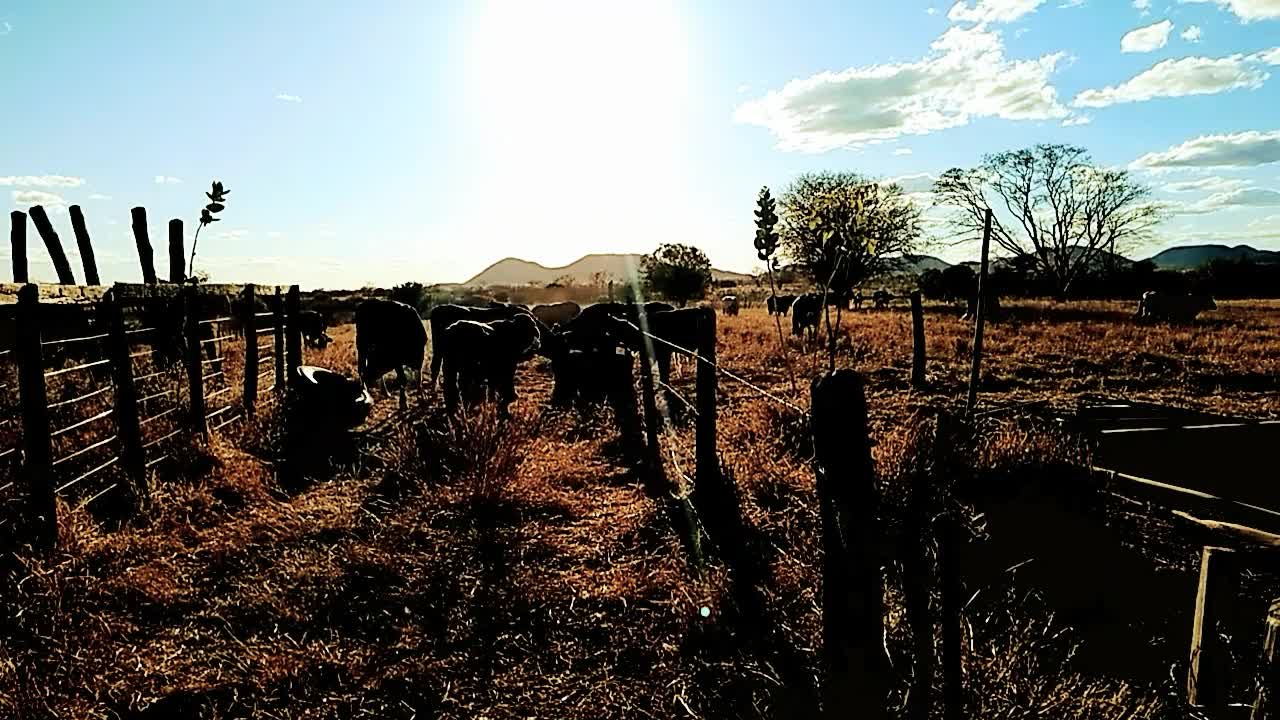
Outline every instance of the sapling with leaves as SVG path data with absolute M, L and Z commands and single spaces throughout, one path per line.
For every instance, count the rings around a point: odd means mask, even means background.
M 755 212 L 756 220 L 756 230 L 754 242 L 758 258 L 765 263 L 770 285 L 771 295 L 777 303 L 777 290 L 774 278 L 775 255 L 781 238 L 775 230 L 779 219 L 776 210 L 776 204 L 768 187 L 764 186 L 759 193 Z M 780 315 L 775 312 L 774 316 L 780 346 L 788 372 L 793 394 L 798 395 L 798 390 L 781 324 Z
M 213 181 L 210 192 L 205 193 L 210 202 L 202 209 L 198 227 L 194 238 L 188 272 L 188 278 L 195 279 L 194 263 L 200 231 L 206 226 L 221 219 L 213 216 L 225 209 L 225 200 L 229 192 L 220 181 Z

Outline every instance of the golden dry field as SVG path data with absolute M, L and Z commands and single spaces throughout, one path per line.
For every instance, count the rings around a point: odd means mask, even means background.
M 283 489 L 273 474 L 280 418 L 268 407 L 156 477 L 153 499 L 139 519 L 120 529 L 104 527 L 83 508 L 63 507 L 59 548 L 47 556 L 7 556 L 7 597 L 0 612 L 0 718 L 812 718 L 821 642 L 819 517 L 804 415 L 721 376 L 719 455 L 738 485 L 752 549 L 763 568 L 760 615 L 745 621 L 718 560 L 698 573 L 669 522 L 619 451 L 611 413 L 551 410 L 549 367 L 539 358 L 522 368 L 514 420 L 501 423 L 488 408 L 450 422 L 427 396 L 404 419 L 377 387 L 376 437 L 304 487 Z M 1000 536 L 1012 504 L 973 505 L 965 622 L 965 690 L 970 718 L 1178 718 L 1197 540 L 1146 511 L 1100 502 L 1084 522 L 1047 515 L 1042 536 L 1032 542 Z M 1226 302 L 1191 326 L 1136 323 L 1130 304 L 1018 302 L 988 327 L 980 410 L 1034 401 L 1068 409 L 1082 393 L 1104 393 L 1254 417 L 1280 416 L 1280 302 Z M 929 457 L 929 410 L 964 402 L 972 326 L 954 308 L 926 305 L 929 390 L 910 390 L 911 320 L 906 307 L 843 313 L 835 365 L 864 373 L 886 533 L 887 648 L 894 662 L 891 704 L 903 706 L 910 675 L 910 634 L 903 617 L 900 551 L 916 542 L 900 526 L 903 489 Z M 790 336 L 790 318 L 782 318 L 789 353 L 780 350 L 774 320 L 758 307 L 719 319 L 718 364 L 776 397 L 807 408 L 809 380 L 826 369 L 827 352 Z M 989 417 L 967 455 L 969 481 L 1000 488 L 1069 472 L 1086 461 L 1085 448 L 1043 423 L 1014 413 Z M 1145 579 L 1146 596 L 1107 599 L 1111 613 L 1100 618 L 1056 581 L 1097 571 L 1074 563 L 1069 542 L 1103 524 L 1116 530 L 1111 570 Z M 678 423 L 662 440 L 672 478 L 693 473 L 693 423 Z M 344 325 L 325 351 L 306 350 L 306 362 L 354 373 L 353 330 Z M 1018 543 L 1062 563 L 1016 569 Z M 693 397 L 693 367 L 688 363 L 674 372 L 675 389 Z M 1130 650 L 1122 667 L 1107 658 L 1116 642 Z M 788 355 L 800 389 L 790 388 Z

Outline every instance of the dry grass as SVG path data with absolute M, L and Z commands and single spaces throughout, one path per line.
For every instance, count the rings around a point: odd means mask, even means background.
M 286 494 L 272 476 L 278 421 L 270 408 L 158 479 L 155 500 L 139 520 L 118 531 L 103 530 L 84 509 L 63 514 L 60 549 L 46 556 L 8 556 L 0 603 L 0 717 L 236 717 L 523 718 L 686 717 L 707 718 L 810 717 L 820 644 L 818 519 L 804 419 L 726 380 L 722 382 L 721 453 L 740 486 L 752 543 L 768 571 L 760 588 L 763 616 L 748 621 L 735 606 L 723 567 L 713 562 L 701 577 L 685 563 L 683 548 L 632 469 L 617 457 L 608 411 L 589 417 L 546 410 L 550 376 L 540 362 L 523 370 L 514 419 L 504 424 L 484 408 L 451 425 L 428 403 L 355 463 L 304 489 Z M 1195 327 L 1136 326 L 1121 305 L 1028 303 L 990 328 L 985 403 L 1041 399 L 1065 403 L 1082 391 L 1114 391 L 1251 415 L 1276 415 L 1280 305 L 1228 305 Z M 1092 661 L 1098 626 L 1030 567 L 981 575 L 978 563 L 970 580 L 977 597 L 967 610 L 967 692 L 973 717 L 1151 718 L 1175 715 L 1169 667 L 1185 643 L 1179 617 L 1137 628 L 1147 640 L 1168 634 L 1139 674 Z M 865 372 L 888 528 L 898 528 L 904 487 L 927 449 L 930 411 L 963 396 L 968 332 L 955 310 L 929 309 L 931 392 L 909 392 L 910 318 L 903 309 L 845 315 L 840 364 Z M 970 486 L 1012 496 L 1025 479 L 1064 472 L 1079 458 L 1072 442 L 1012 420 L 989 427 L 975 447 Z M 720 322 L 719 362 L 785 398 L 791 395 L 771 319 L 754 309 Z M 896 542 L 888 551 L 889 648 L 896 665 L 893 701 L 900 704 L 911 672 Z M 1018 505 L 973 499 L 975 557 L 999 565 L 1002 525 Z M 340 328 L 334 347 L 308 353 L 307 362 L 353 371 L 351 330 Z M 1184 580 L 1186 546 L 1173 537 L 1156 556 L 1131 554 Z M 692 467 L 692 427 L 682 426 L 663 440 L 680 466 Z M 792 340 L 803 387 L 826 361 Z M 377 391 L 377 421 L 394 414 L 394 402 Z M 678 370 L 674 385 L 691 396 L 693 372 Z

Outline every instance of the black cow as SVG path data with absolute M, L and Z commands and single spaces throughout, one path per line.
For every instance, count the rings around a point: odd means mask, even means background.
M 410 305 L 395 301 L 369 298 L 358 305 L 355 313 L 357 360 L 360 379 L 366 386 L 394 370 L 400 383 L 399 392 L 400 405 L 402 409 L 407 407 L 406 387 L 407 383 L 406 369 L 413 369 L 420 386 L 427 338 L 426 331 L 418 311 Z
M 517 397 L 514 382 L 517 365 L 539 351 L 541 332 L 538 323 L 531 314 L 521 313 L 507 319 L 485 323 L 472 320 L 458 320 L 445 329 L 445 351 L 442 361 L 444 373 L 444 395 L 447 410 L 452 413 L 457 409 L 460 396 L 470 403 L 476 402 L 486 390 L 489 397 L 497 402 L 500 416 L 509 417 L 509 406 Z
M 326 333 L 327 325 L 325 319 L 318 311 L 301 311 L 297 320 L 300 334 L 309 346 L 324 349 L 333 339 Z
M 1000 299 L 998 293 L 989 288 L 984 291 L 986 302 L 984 309 L 984 317 L 988 319 L 996 319 L 1001 312 Z M 961 320 L 967 320 L 976 317 L 978 294 L 976 286 L 967 299 L 966 311 Z
M 872 296 L 873 304 L 876 309 L 886 309 L 894 296 L 886 290 L 882 288 L 875 291 Z
M 459 320 L 468 320 L 484 323 L 508 319 L 519 314 L 529 314 L 528 309 L 521 306 L 508 305 L 491 301 L 486 307 L 480 307 L 452 304 L 439 305 L 432 309 L 429 316 L 432 342 L 431 383 L 434 389 L 444 359 L 448 353 L 448 337 L 445 330 Z
M 860 310 L 864 301 L 864 297 L 860 289 L 853 293 L 852 298 L 852 304 L 854 309 L 858 309 Z
M 767 307 L 769 315 L 779 315 L 786 316 L 788 312 L 797 298 L 792 295 L 780 295 L 776 296 L 770 296 L 767 300 Z
M 810 293 L 797 297 L 792 306 L 792 316 L 793 336 L 802 336 L 807 329 L 815 340 L 823 306 L 823 299 L 821 295 Z

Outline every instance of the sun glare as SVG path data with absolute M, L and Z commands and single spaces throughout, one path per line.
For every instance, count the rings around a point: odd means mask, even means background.
M 677 8 L 668 2 L 620 3 L 591 0 L 557 0 L 535 2 L 492 1 L 479 10 L 473 24 L 467 70 L 471 125 L 478 139 L 472 171 L 479 206 L 490 208 L 480 222 L 490 224 L 489 235 L 504 236 L 516 230 L 529 239 L 556 243 L 545 251 L 556 258 L 571 260 L 609 227 L 615 238 L 644 250 L 654 243 L 656 214 L 669 212 L 672 198 L 683 195 L 688 59 L 683 25 Z M 506 211 L 493 218 L 491 193 L 499 191 Z

